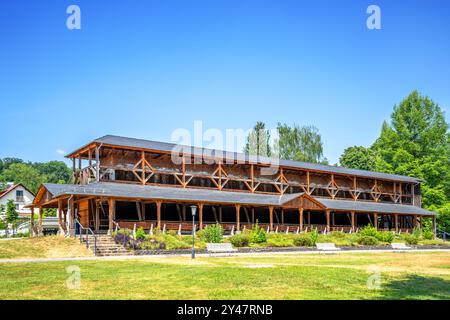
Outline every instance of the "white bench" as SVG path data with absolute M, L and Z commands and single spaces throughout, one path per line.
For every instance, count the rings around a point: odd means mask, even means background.
M 391 247 L 396 250 L 410 250 L 411 248 L 412 247 L 406 246 L 406 244 L 404 243 L 391 243 Z
M 316 243 L 316 248 L 320 251 L 338 251 L 342 249 L 336 247 L 334 243 Z
M 208 243 L 207 242 L 206 247 L 208 253 L 226 253 L 237 252 L 238 250 L 234 248 L 233 248 L 231 243 Z

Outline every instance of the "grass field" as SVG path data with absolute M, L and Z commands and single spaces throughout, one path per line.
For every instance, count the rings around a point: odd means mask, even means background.
M 332 255 L 319 254 L 223 257 L 199 257 L 194 261 L 187 257 L 164 257 L 128 260 L 111 260 L 21 263 L 0 264 L 0 299 L 450 299 L 450 252 L 411 253 L 348 253 Z M 68 289 L 66 281 L 70 277 L 65 268 L 74 266 L 80 270 L 80 289 Z M 380 279 L 380 288 L 368 289 L 368 279 Z
M 58 236 L 48 236 L 46 237 L 24 238 L 20 238 L 9 240 L 0 240 L 0 259 L 27 258 L 41 258 L 64 257 L 78 257 L 93 256 L 92 252 L 79 244 L 79 240 L 72 238 L 65 238 Z

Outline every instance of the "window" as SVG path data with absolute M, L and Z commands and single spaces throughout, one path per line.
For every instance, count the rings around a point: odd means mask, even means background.
M 18 210 L 20 209 L 19 206 L 20 205 L 16 203 L 15 205 L 15 209 Z
M 24 201 L 23 190 L 16 190 L 16 201 L 18 202 L 22 202 Z

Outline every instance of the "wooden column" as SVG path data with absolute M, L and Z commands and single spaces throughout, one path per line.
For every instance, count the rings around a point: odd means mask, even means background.
M 75 185 L 76 181 L 76 162 L 75 158 L 72 158 L 72 170 L 73 172 L 72 183 L 74 183 Z
M 156 201 L 157 215 L 157 228 L 160 229 L 161 229 L 161 208 L 162 202 L 160 201 Z
M 100 155 L 99 157 L 100 146 L 99 146 L 95 148 L 96 165 L 96 181 L 99 182 L 100 180 Z
M 351 213 L 351 220 L 352 230 L 354 233 L 355 229 L 355 213 L 353 210 Z
M 235 205 L 236 213 L 236 230 L 239 231 L 240 229 L 240 210 L 241 206 L 238 204 Z
M 31 207 L 30 210 L 31 210 L 30 221 L 30 236 L 34 236 L 34 211 L 34 207 Z
M 62 207 L 63 209 L 62 200 L 63 199 L 58 199 L 58 219 L 59 229 L 58 234 L 62 234 L 63 232 L 61 231 L 65 228 L 63 228 L 63 224 L 62 220 L 63 212 Z
M 113 225 L 115 206 L 115 200 L 114 200 L 111 198 L 109 198 L 108 201 L 108 234 L 112 234 L 112 233 L 114 229 L 114 223 Z
M 253 206 L 251 209 L 251 218 L 252 224 L 255 224 L 255 221 L 254 216 L 255 210 Z
M 377 231 L 378 229 L 378 214 L 376 213 L 374 213 L 374 226 Z
M 331 222 L 332 220 L 331 225 L 334 226 L 335 226 L 335 212 L 332 212 L 331 215 Z
M 269 230 L 272 231 L 273 231 L 273 209 L 275 209 L 271 206 L 269 206 Z
M 64 227 L 66 230 L 67 222 L 67 209 L 63 209 L 64 217 L 63 219 L 64 223 Z
M 394 221 L 395 227 L 395 232 L 398 233 L 398 214 L 396 214 L 394 215 L 395 219 L 395 223 Z
M 219 207 L 219 223 L 222 223 L 222 207 Z
M 203 206 L 205 206 L 201 203 L 198 204 L 199 212 L 199 229 L 202 230 L 203 228 Z
M 303 231 L 303 208 L 299 208 L 299 225 L 300 231 Z
M 183 204 L 182 207 L 182 217 L 183 221 L 186 221 L 186 205 Z
M 100 214 L 100 209 L 101 201 L 100 203 L 96 201 L 95 206 L 95 231 L 97 232 L 99 231 L 99 227 L 100 223 L 99 224 Z
M 311 225 L 311 213 L 312 212 L 308 211 L 308 225 Z
M 284 209 L 281 209 L 281 224 L 284 225 Z
M 326 218 L 327 228 L 327 232 L 331 231 L 330 230 L 330 211 L 328 208 L 326 211 Z
M 39 207 L 39 230 L 38 235 L 43 235 L 43 208 L 41 207 Z

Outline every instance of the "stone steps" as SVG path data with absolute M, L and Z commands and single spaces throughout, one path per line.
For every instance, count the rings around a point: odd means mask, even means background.
M 121 244 L 116 244 L 114 240 L 111 236 L 105 235 L 97 235 L 97 240 L 96 244 L 97 250 L 97 256 L 112 256 L 129 255 L 133 255 L 133 252 L 125 248 Z M 93 236 L 89 236 L 88 241 L 89 239 L 89 246 L 92 251 L 94 250 L 94 240 Z M 87 240 L 83 237 L 82 241 L 84 244 Z

